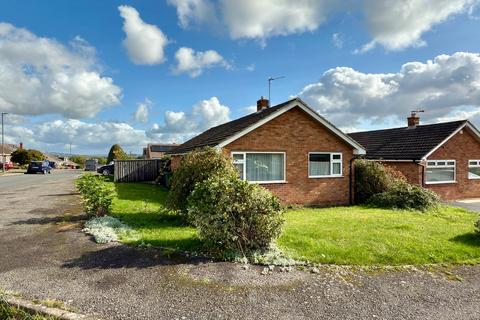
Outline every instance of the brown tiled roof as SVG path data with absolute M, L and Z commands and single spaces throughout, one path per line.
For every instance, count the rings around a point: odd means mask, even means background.
M 12 144 L 5 144 L 4 147 L 4 153 L 6 154 L 10 154 L 17 149 L 17 146 Z M 2 152 L 2 145 L 0 142 L 0 155 Z
M 178 154 L 186 153 L 199 148 L 210 146 L 212 147 L 231 137 L 245 129 L 269 116 L 278 110 L 287 105 L 291 102 L 298 99 L 295 98 L 272 107 L 264 109 L 237 119 L 212 128 L 196 136 L 170 151 L 167 153 Z
M 400 160 L 420 160 L 433 149 L 441 143 L 460 127 L 468 122 L 465 120 L 426 125 L 420 125 L 412 128 L 406 127 L 371 131 L 352 133 L 348 135 L 367 149 L 366 158 L 371 159 Z

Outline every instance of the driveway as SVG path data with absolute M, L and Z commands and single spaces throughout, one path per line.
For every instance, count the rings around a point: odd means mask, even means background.
M 0 196 L 2 208 L 0 215 L 0 289 L 18 293 L 25 298 L 43 300 L 50 299 L 64 301 L 70 308 L 106 319 L 413 319 L 480 319 L 480 267 L 459 267 L 446 270 L 418 270 L 414 268 L 398 271 L 384 271 L 370 272 L 339 267 L 325 267 L 315 274 L 299 270 L 288 272 L 275 271 L 263 276 L 261 266 L 244 269 L 241 265 L 167 256 L 154 249 L 138 249 L 116 244 L 98 245 L 80 231 L 82 215 L 78 197 L 74 191 L 73 183 L 76 173 L 56 173 L 49 176 L 29 176 L 0 177 Z
M 480 213 L 480 199 L 476 198 L 478 199 L 471 199 L 459 200 L 447 203 L 450 205 L 460 207 L 471 211 L 475 211 Z

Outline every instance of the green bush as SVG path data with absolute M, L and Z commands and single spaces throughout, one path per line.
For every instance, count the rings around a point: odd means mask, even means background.
M 396 183 L 384 192 L 376 194 L 369 198 L 367 204 L 375 207 L 386 208 L 392 208 L 410 210 L 415 210 L 426 211 L 434 208 L 438 206 L 440 202 L 440 198 L 435 192 L 417 185 L 412 185 L 404 181 L 396 181 Z
M 480 235 L 480 218 L 475 224 L 476 232 L 478 235 L 479 237 Z
M 77 188 L 82 196 L 85 212 L 90 216 L 103 216 L 110 213 L 112 202 L 116 195 L 116 192 L 114 186 L 104 180 L 105 178 L 88 173 L 76 180 Z
M 114 160 L 122 160 L 129 159 L 129 157 L 124 151 L 119 144 L 114 144 L 110 149 L 107 158 L 107 163 L 109 163 L 113 161 Z
M 399 172 L 378 162 L 361 159 L 355 161 L 355 202 L 361 204 L 365 203 L 374 195 L 385 192 L 395 185 L 399 181 L 405 181 L 405 177 Z
M 223 250 L 232 250 L 245 256 L 256 250 L 267 250 L 272 241 L 280 235 L 283 222 L 283 210 L 277 197 L 261 186 L 241 180 L 236 176 L 223 176 L 215 175 L 197 184 L 188 200 L 188 210 L 194 224 L 197 228 L 200 238 Z
M 187 208 L 188 204 L 187 199 L 197 184 L 213 176 L 232 177 L 236 177 L 238 174 L 231 161 L 231 159 L 223 155 L 213 148 L 206 148 L 194 151 L 187 154 L 182 158 L 180 166 L 173 174 L 170 181 L 170 189 L 167 200 L 167 205 L 170 209 L 175 210 L 186 216 L 188 213 Z

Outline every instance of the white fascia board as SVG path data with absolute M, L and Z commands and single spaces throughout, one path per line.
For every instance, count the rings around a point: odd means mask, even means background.
M 431 150 L 425 155 L 422 158 L 422 160 L 427 160 L 427 158 L 431 155 L 438 149 L 454 136 L 464 128 L 470 122 L 466 122 L 458 128 L 451 134 L 440 143 Z M 471 125 L 469 126 L 474 128 L 472 129 L 479 137 L 480 139 L 480 134 L 477 129 L 476 129 Z

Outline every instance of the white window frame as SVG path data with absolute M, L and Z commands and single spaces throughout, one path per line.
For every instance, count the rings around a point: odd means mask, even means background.
M 447 165 L 448 162 L 453 162 L 454 173 L 454 177 L 453 180 L 447 181 L 438 181 L 428 182 L 427 180 L 427 176 L 425 173 L 425 184 L 441 184 L 452 183 L 456 183 L 456 160 L 451 159 L 449 160 L 428 160 L 430 159 L 426 160 L 426 169 L 431 168 L 452 168 L 452 165 Z M 445 162 L 445 165 L 438 165 L 439 162 Z M 430 165 L 431 161 L 432 162 L 436 163 L 434 165 Z
M 334 178 L 343 177 L 343 154 L 340 152 L 310 152 L 309 151 L 307 160 L 308 164 L 308 178 L 316 179 L 317 178 Z M 310 175 L 310 155 L 313 154 L 329 154 L 330 156 L 330 174 L 328 175 Z M 339 163 L 340 165 L 340 174 L 333 174 L 333 164 L 335 163 Z M 340 159 L 333 159 L 333 155 L 340 155 Z
M 480 160 L 470 159 L 472 160 L 468 160 L 468 164 L 467 173 L 468 179 L 473 180 L 479 180 L 480 178 L 476 178 L 470 177 L 470 174 L 469 169 L 472 168 L 480 168 Z M 470 162 L 475 162 L 478 164 L 472 165 L 470 164 Z
M 233 164 L 243 164 L 243 180 L 244 180 L 250 183 L 263 184 L 267 184 L 286 183 L 286 152 L 272 151 L 233 151 L 232 150 L 231 155 L 233 162 Z M 246 171 L 246 158 L 247 154 L 283 154 L 283 175 L 284 179 L 282 180 L 260 181 L 250 181 L 245 178 L 247 178 Z M 243 160 L 237 160 L 233 159 L 233 156 L 239 154 L 243 155 Z

